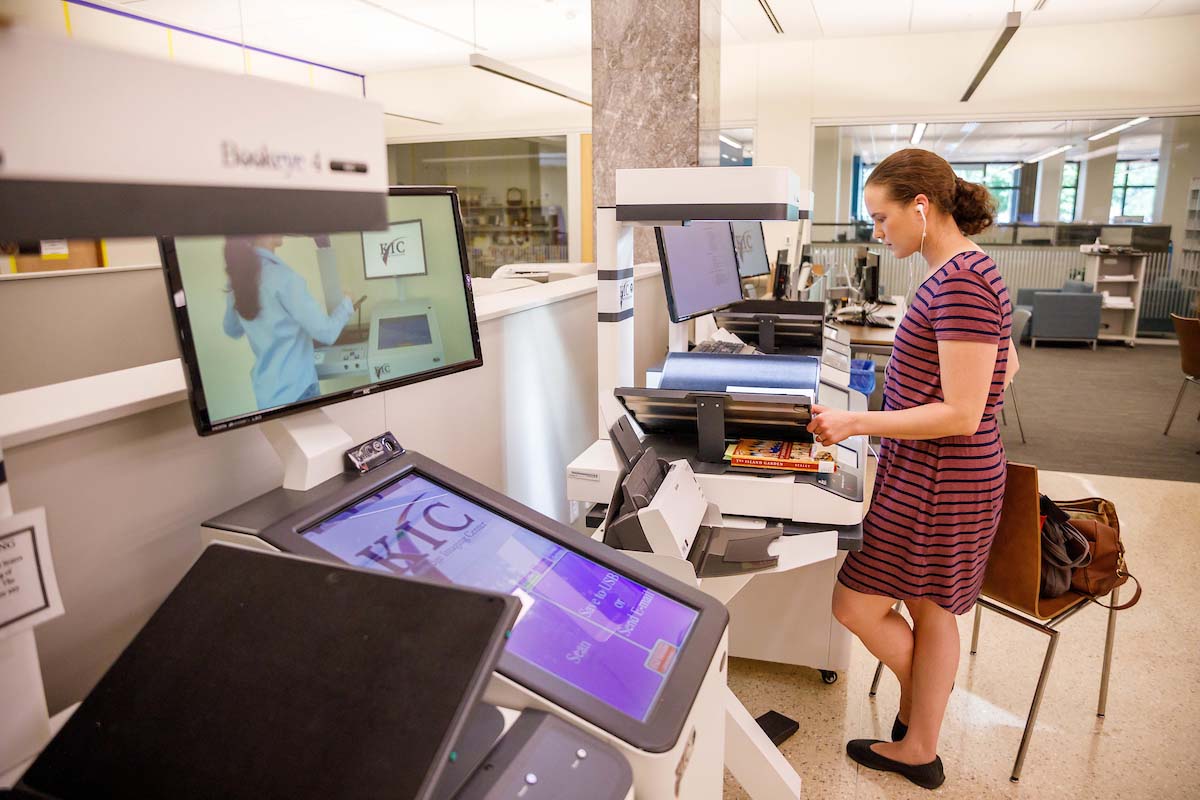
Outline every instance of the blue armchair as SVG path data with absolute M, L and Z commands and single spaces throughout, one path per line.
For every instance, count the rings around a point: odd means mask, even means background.
M 1029 310 L 1033 314 L 1026 332 L 1035 348 L 1038 340 L 1056 340 L 1087 341 L 1095 349 L 1101 326 L 1102 295 L 1094 292 L 1091 283 L 1067 280 L 1061 289 L 1018 289 L 1017 307 Z

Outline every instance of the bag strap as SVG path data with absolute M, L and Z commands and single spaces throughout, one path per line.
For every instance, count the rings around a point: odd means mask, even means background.
M 1094 597 L 1090 597 L 1091 602 L 1095 603 L 1101 607 L 1115 611 L 1125 610 L 1133 606 L 1139 601 L 1142 594 L 1142 587 L 1136 577 L 1128 573 L 1118 573 L 1133 580 L 1136 588 L 1134 596 L 1128 601 L 1120 605 L 1114 606 L 1103 603 Z

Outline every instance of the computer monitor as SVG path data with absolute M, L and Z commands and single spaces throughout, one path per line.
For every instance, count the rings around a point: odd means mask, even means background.
M 391 187 L 387 203 L 390 225 L 386 231 L 316 235 L 162 237 L 160 247 L 197 432 L 204 435 L 479 366 L 482 356 L 470 285 L 465 242 L 456 191 L 453 187 Z
M 656 235 L 670 318 L 679 323 L 742 300 L 742 292 L 730 223 L 723 222 L 696 222 L 682 226 L 656 227 Z
M 763 231 L 762 223 L 757 221 L 735 221 L 730 223 L 734 240 L 739 274 L 743 279 L 762 276 L 770 273 L 770 268 Z

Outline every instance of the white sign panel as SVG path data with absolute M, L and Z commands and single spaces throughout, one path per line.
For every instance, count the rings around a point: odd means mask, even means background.
M 37 508 L 0 519 L 0 638 L 34 627 L 63 613 L 63 608 L 54 571 L 48 540 L 44 509 Z
M 420 219 L 390 223 L 387 231 L 363 232 L 365 275 L 367 279 L 427 274 L 422 224 Z

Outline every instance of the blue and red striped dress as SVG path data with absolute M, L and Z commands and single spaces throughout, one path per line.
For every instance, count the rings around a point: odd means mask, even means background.
M 862 552 L 850 552 L 837 578 L 852 590 L 899 599 L 926 598 L 957 615 L 969 611 L 980 593 L 990 546 L 998 526 L 1005 486 L 1006 459 L 996 420 L 1003 403 L 1012 310 L 1008 293 L 994 261 L 984 253 L 973 251 L 957 255 L 922 283 L 898 328 L 884 386 L 884 410 L 898 410 L 943 401 L 937 345 L 942 339 L 995 343 L 998 347 L 990 392 L 978 430 L 973 435 L 926 440 L 883 439 L 880 451 L 871 505 L 863 523 L 864 541 Z

